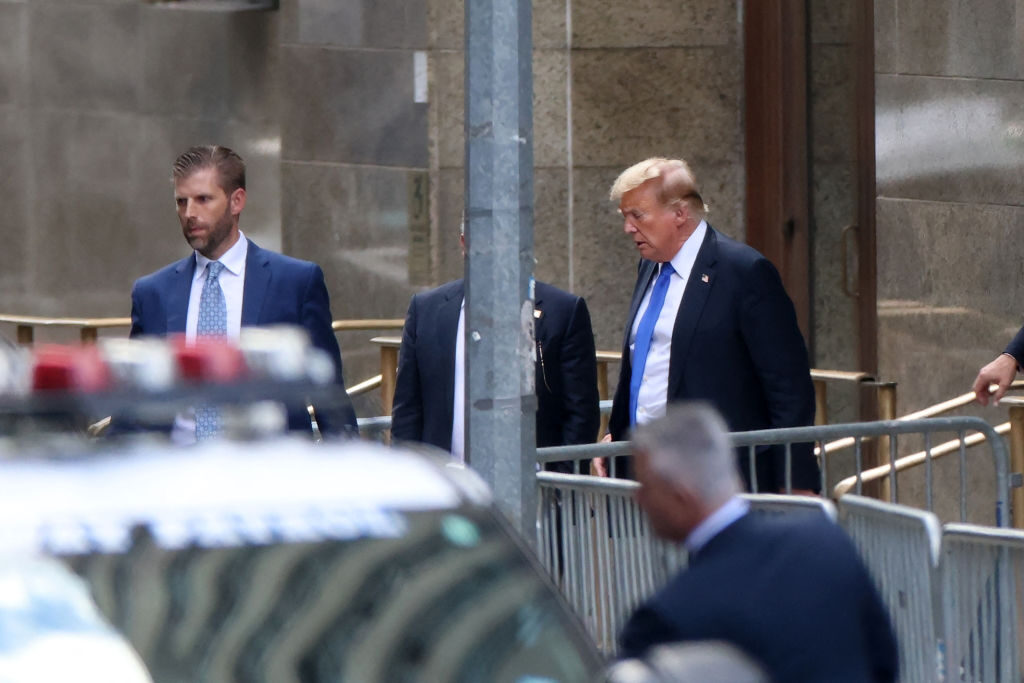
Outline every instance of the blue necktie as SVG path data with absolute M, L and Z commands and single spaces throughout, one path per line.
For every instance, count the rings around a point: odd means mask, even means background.
M 671 275 L 675 272 L 671 264 L 667 262 L 662 264 L 660 273 L 653 287 L 648 306 L 638 326 L 635 337 L 630 382 L 630 423 L 633 427 L 636 423 L 636 416 L 639 392 L 643 378 L 647 357 L 649 353 L 655 326 L 661 313 L 669 286 Z
M 216 260 L 208 263 L 206 279 L 201 293 L 197 326 L 197 336 L 206 336 L 227 337 L 227 319 L 226 301 L 218 279 L 224 265 Z M 220 413 L 216 407 L 205 405 L 196 407 L 196 439 L 203 440 L 215 436 L 220 430 Z

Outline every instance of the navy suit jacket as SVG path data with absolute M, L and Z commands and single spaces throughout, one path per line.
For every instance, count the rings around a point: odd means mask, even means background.
M 1024 366 L 1024 327 L 1022 327 L 1008 345 L 1004 352 L 1012 356 L 1017 362 L 1019 366 Z
M 716 535 L 690 559 L 690 565 L 632 615 L 620 636 L 622 657 L 638 657 L 655 644 L 696 640 L 723 640 L 734 644 L 765 665 L 774 683 L 855 683 L 895 681 L 898 671 L 898 648 L 888 614 L 852 543 L 834 522 L 814 513 L 764 517 L 750 512 Z
M 756 250 L 722 235 L 709 226 L 686 285 L 673 330 L 668 386 L 668 401 L 707 400 L 723 415 L 731 432 L 813 425 L 815 402 L 806 346 L 797 323 L 795 311 L 775 267 Z M 629 438 L 630 332 L 645 292 L 657 273 L 657 263 L 641 259 L 623 342 L 623 360 L 608 427 L 615 441 Z M 759 491 L 783 490 L 785 485 L 785 450 L 778 447 L 759 450 L 756 462 Z M 820 474 L 810 443 L 792 447 L 792 487 L 819 490 Z M 742 475 L 750 486 L 746 449 L 740 453 Z
M 332 328 L 329 297 L 321 268 L 315 263 L 300 260 L 262 249 L 249 240 L 247 251 L 241 322 L 242 327 L 281 324 L 299 325 L 307 331 L 314 346 L 325 351 L 335 363 L 337 383 L 344 389 L 340 348 Z M 189 300 L 196 263 L 195 253 L 137 280 L 132 289 L 131 337 L 166 335 L 185 332 Z M 356 430 L 355 414 L 350 405 L 346 405 L 338 416 L 318 413 L 318 424 L 324 433 Z M 309 428 L 308 414 L 289 417 L 292 428 Z
M 595 442 L 600 423 L 595 348 L 589 312 L 583 299 L 541 282 L 535 282 L 535 289 L 535 334 L 537 350 L 536 373 L 536 392 L 538 399 L 536 438 L 538 447 Z M 460 311 L 464 295 L 464 281 L 460 279 L 412 296 L 404 326 L 392 412 L 392 434 L 394 438 L 431 444 L 445 450 L 451 450 L 453 410 L 456 336 Z M 571 471 L 570 465 L 560 463 L 552 469 Z

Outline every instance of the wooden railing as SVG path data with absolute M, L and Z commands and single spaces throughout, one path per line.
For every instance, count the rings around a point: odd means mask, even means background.
M 131 318 L 54 318 L 0 314 L 0 322 L 16 326 L 16 339 L 19 344 L 26 345 L 32 345 L 35 337 L 35 328 L 40 327 L 70 329 L 77 329 L 82 342 L 88 343 L 95 342 L 98 336 L 98 330 L 106 328 L 131 327 Z

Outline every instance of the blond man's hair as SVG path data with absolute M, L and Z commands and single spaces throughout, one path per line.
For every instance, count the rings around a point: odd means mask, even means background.
M 609 196 L 612 201 L 619 201 L 624 194 L 639 187 L 648 181 L 661 179 L 657 187 L 657 199 L 663 204 L 667 206 L 686 201 L 698 218 L 703 218 L 709 210 L 700 194 L 695 176 L 687 163 L 683 160 L 654 157 L 644 160 L 630 167 L 621 173 L 612 185 Z

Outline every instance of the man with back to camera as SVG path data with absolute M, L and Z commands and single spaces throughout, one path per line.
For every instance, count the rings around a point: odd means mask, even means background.
M 641 255 L 624 338 L 620 375 L 605 440 L 626 440 L 632 428 L 663 415 L 668 404 L 685 399 L 707 400 L 720 411 L 733 432 L 813 425 L 815 402 L 807 351 L 792 305 L 775 267 L 761 253 L 714 230 L 705 220 L 707 210 L 692 171 L 684 160 L 650 158 L 623 171 L 611 187 L 610 198 L 618 201 L 624 231 Z M 758 447 L 755 476 L 758 492 L 786 491 L 785 447 Z M 811 444 L 792 445 L 792 492 L 813 493 L 820 489 L 820 474 Z M 739 463 L 747 488 L 751 487 L 748 452 L 742 449 Z M 599 472 L 606 473 L 604 463 L 594 460 Z
M 888 613 L 851 541 L 835 523 L 819 512 L 763 517 L 749 511 L 749 504 L 737 495 L 741 488 L 725 423 L 711 406 L 695 402 L 670 406 L 664 417 L 638 426 L 632 441 L 639 487 L 637 498 L 656 534 L 669 541 L 683 543 L 689 553 L 689 565 L 631 616 L 620 635 L 621 657 L 641 657 L 655 644 L 683 641 L 718 640 L 732 643 L 761 663 L 775 683 L 851 683 L 895 681 L 898 671 L 898 649 Z
M 457 460 L 464 461 L 464 280 L 460 279 L 412 296 L 403 331 L 392 413 L 392 435 L 395 439 L 427 443 L 451 452 Z M 591 443 L 595 441 L 600 424 L 595 345 L 588 308 L 582 298 L 541 282 L 535 282 L 535 389 L 537 397 L 536 440 L 538 447 Z M 549 463 L 549 470 L 572 472 L 571 462 Z M 464 258 L 466 248 L 464 231 L 460 229 L 460 242 Z
M 183 333 L 189 341 L 206 334 L 237 339 L 241 327 L 280 324 L 299 325 L 307 331 L 314 346 L 326 352 L 334 364 L 337 384 L 344 390 L 340 349 L 333 331 L 328 294 L 322 270 L 318 265 L 265 250 L 248 240 L 239 228 L 239 219 L 246 202 L 245 164 L 239 155 L 225 146 L 209 145 L 189 148 L 174 161 L 172 176 L 177 213 L 185 239 L 194 250 L 192 254 L 136 281 L 132 290 L 131 337 Z M 200 407 L 198 419 L 179 415 L 172 435 L 179 443 L 212 436 L 217 432 L 216 414 L 206 415 Z M 356 430 L 356 418 L 350 404 L 338 415 L 318 414 L 318 426 L 326 434 Z M 290 429 L 311 429 L 308 412 L 295 410 L 289 417 Z

